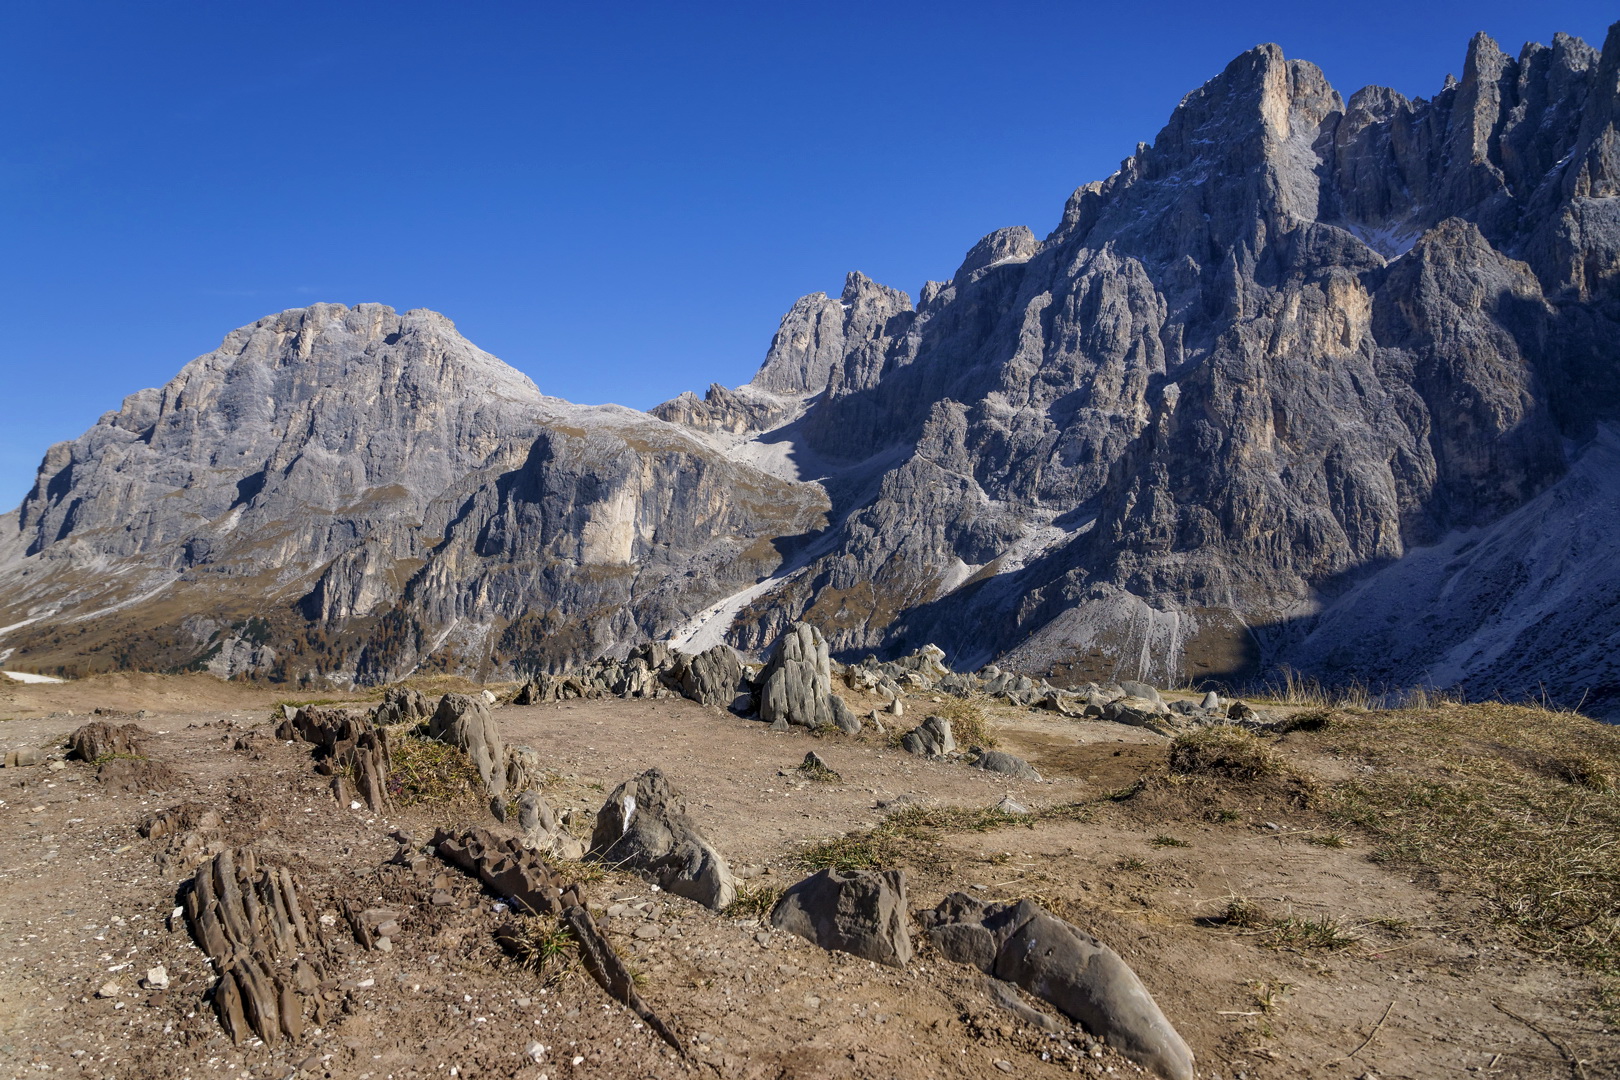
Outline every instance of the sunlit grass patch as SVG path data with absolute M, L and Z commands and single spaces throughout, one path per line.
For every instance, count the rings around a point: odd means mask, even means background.
M 1374 764 L 1373 772 L 1334 787 L 1326 808 L 1341 820 L 1362 827 L 1375 839 L 1373 858 L 1394 866 L 1431 868 L 1457 874 L 1486 900 L 1494 917 L 1539 952 L 1581 964 L 1600 974 L 1620 977 L 1620 797 L 1612 780 L 1620 771 L 1620 732 L 1576 714 L 1487 703 L 1433 707 L 1337 718 L 1324 738 L 1332 749 Z

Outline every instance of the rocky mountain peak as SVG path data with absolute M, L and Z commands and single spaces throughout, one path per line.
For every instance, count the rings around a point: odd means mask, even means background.
M 1510 56 L 1484 35 L 1470 42 L 1462 74 L 1427 100 L 1369 87 L 1344 102 L 1316 67 L 1262 44 L 1188 95 L 1115 175 L 1076 189 L 1050 237 L 1011 227 L 979 239 L 954 275 L 911 298 L 860 273 L 791 305 L 752 383 L 681 396 L 646 414 L 557 403 L 431 313 L 324 304 L 263 319 L 47 457 L 19 525 L 32 554 L 14 562 L 0 548 L 0 627 L 54 604 L 83 617 L 86 567 L 119 566 L 131 579 L 101 593 L 110 604 L 177 582 L 213 604 L 212 582 L 252 581 L 287 635 L 301 618 L 320 628 L 323 669 L 367 682 L 395 678 L 423 663 L 505 672 L 587 658 L 661 635 L 763 651 L 794 621 L 812 622 L 844 656 L 937 642 L 960 668 L 991 661 L 1079 678 L 1245 679 L 1276 663 L 1404 685 L 1433 677 L 1512 694 L 1545 678 L 1554 692 L 1620 710 L 1620 576 L 1597 540 L 1619 516 L 1620 359 L 1620 26 L 1600 53 L 1565 35 Z M 57 649 L 42 629 L 5 647 Z

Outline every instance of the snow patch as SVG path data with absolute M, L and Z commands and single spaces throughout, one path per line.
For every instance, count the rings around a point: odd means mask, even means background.
M 34 673 L 7 670 L 1 673 L 17 682 L 37 684 L 58 684 L 66 682 L 65 679 L 47 676 Z
M 1376 251 L 1387 260 L 1397 259 L 1409 252 L 1423 232 L 1423 228 L 1407 223 L 1398 223 L 1377 227 L 1358 225 L 1347 225 L 1343 227 L 1359 240 Z

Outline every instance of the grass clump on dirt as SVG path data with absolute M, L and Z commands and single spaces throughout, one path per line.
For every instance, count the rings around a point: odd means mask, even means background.
M 973 701 L 952 696 L 930 704 L 925 716 L 941 716 L 950 722 L 952 738 L 960 748 L 994 749 L 999 743 L 982 709 Z M 886 740 L 891 748 L 900 749 L 904 736 L 915 727 L 904 730 L 893 728 L 889 729 Z
M 1213 774 L 1239 780 L 1253 780 L 1269 776 L 1280 776 L 1288 771 L 1288 766 L 1276 752 L 1252 732 L 1231 725 L 1220 724 L 1199 727 L 1178 734 L 1170 746 L 1168 762 L 1171 772 L 1184 775 Z
M 959 746 L 992 749 L 998 745 L 998 740 L 991 729 L 984 713 L 978 705 L 970 700 L 954 697 L 948 697 L 931 710 L 935 714 L 950 720 L 953 738 Z
M 842 781 L 842 775 L 809 755 L 795 770 L 808 780 L 824 783 L 836 783 Z
M 1332 951 L 1348 947 L 1361 938 L 1332 917 L 1308 918 L 1292 915 L 1274 917 L 1261 905 L 1248 897 L 1237 896 L 1231 898 L 1222 914 L 1206 922 L 1242 931 L 1248 936 L 1258 937 L 1274 948 L 1311 949 Z
M 1311 919 L 1292 915 L 1272 920 L 1258 930 L 1272 947 L 1300 949 L 1336 950 L 1348 947 L 1360 938 L 1333 918 Z
M 578 944 L 569 928 L 555 917 L 537 916 L 519 916 L 502 926 L 497 935 L 500 944 L 522 964 L 537 971 L 547 986 L 555 986 L 577 970 L 579 965 Z
M 1393 865 L 1430 868 L 1458 875 L 1486 900 L 1495 919 L 1540 953 L 1580 964 L 1602 976 L 1620 977 L 1620 796 L 1612 779 L 1620 773 L 1620 732 L 1574 713 L 1489 703 L 1435 707 L 1335 718 L 1326 735 L 1335 750 L 1373 764 L 1373 772 L 1336 786 L 1326 808 L 1339 819 L 1365 829 L 1375 840 L 1374 859 Z
M 799 853 L 798 862 L 811 869 L 829 867 L 842 871 L 891 867 L 916 854 L 923 846 L 936 842 L 942 833 L 981 832 L 1018 825 L 1028 826 L 1041 821 L 1088 819 L 1092 810 L 1086 804 L 1071 803 L 1033 811 L 1027 814 L 1008 813 L 994 806 L 981 808 L 908 806 L 892 813 L 874 828 L 810 844 Z
M 768 884 L 742 884 L 738 888 L 735 900 L 725 909 L 724 914 L 729 917 L 737 918 L 766 919 L 784 893 L 783 886 Z
M 407 734 L 390 739 L 391 763 L 388 780 L 389 795 L 402 807 L 423 807 L 448 808 L 476 799 L 481 788 L 481 779 L 476 768 L 461 750 L 440 741 Z

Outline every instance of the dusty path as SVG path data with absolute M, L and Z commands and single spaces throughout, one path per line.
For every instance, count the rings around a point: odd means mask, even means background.
M 455 905 L 427 902 L 437 883 L 389 865 L 395 827 L 424 836 L 450 812 L 369 813 L 336 805 L 301 747 L 239 736 L 263 728 L 274 693 L 211 683 L 132 681 L 4 688 L 0 747 L 48 744 L 80 724 L 88 707 L 146 708 L 151 758 L 174 770 L 166 791 L 117 791 L 80 763 L 0 772 L 0 1076 L 164 1077 L 464 1077 L 965 1077 L 1135 1074 L 1135 1069 L 1073 1033 L 1057 1039 L 1033 1033 L 987 998 L 982 977 L 925 949 L 906 971 L 891 971 L 653 892 L 637 879 L 614 873 L 586 887 L 611 936 L 641 975 L 643 995 L 681 1030 L 693 1052 L 679 1059 L 583 977 L 553 987 L 503 956 L 492 941 L 496 900 L 453 871 L 443 875 Z M 1324 847 L 1322 820 L 1264 803 L 1205 808 L 1172 799 L 1106 799 L 1164 760 L 1164 739 L 1127 728 L 1007 709 L 993 716 L 1002 746 L 1031 760 L 1049 780 L 1014 784 L 958 765 L 929 764 L 870 740 L 786 734 L 683 701 L 612 702 L 497 710 L 507 740 L 535 748 L 554 775 L 546 794 L 559 809 L 594 810 L 618 781 L 657 764 L 687 796 L 699 825 L 754 885 L 794 881 L 803 844 L 879 823 L 882 803 L 985 807 L 1007 793 L 1033 807 L 1087 803 L 1075 818 L 981 832 L 941 831 L 908 840 L 897 858 L 908 871 L 913 909 L 932 905 L 953 888 L 998 898 L 1035 895 L 1113 944 L 1135 968 L 1197 1054 L 1204 1077 L 1575 1076 L 1560 1047 L 1572 1048 L 1590 1077 L 1616 1067 L 1620 1046 L 1591 1009 L 1591 982 L 1478 931 L 1468 895 L 1438 876 L 1391 873 L 1372 861 L 1355 836 Z M 139 838 L 134 826 L 146 811 L 202 798 L 222 814 L 221 843 L 253 845 L 292 869 L 330 915 L 341 898 L 398 908 L 404 931 L 392 954 L 348 950 L 335 961 L 332 1020 L 296 1045 L 231 1047 L 203 998 L 213 981 L 205 957 L 168 918 L 190 865 L 159 864 L 165 842 Z M 1235 896 L 1352 930 L 1356 941 L 1341 948 L 1282 947 L 1213 919 Z M 813 748 L 843 775 L 842 783 L 808 783 L 792 769 Z M 1325 773 L 1343 767 L 1292 735 L 1279 748 Z M 142 989 L 139 976 L 161 963 L 171 976 L 168 990 Z M 908 701 L 909 721 L 925 716 L 928 700 Z M 472 806 L 458 816 L 489 822 Z

